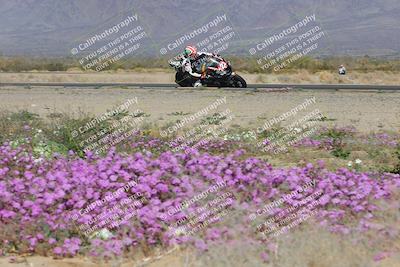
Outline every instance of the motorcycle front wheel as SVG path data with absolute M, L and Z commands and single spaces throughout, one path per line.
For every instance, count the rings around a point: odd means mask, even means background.
M 232 76 L 231 79 L 230 83 L 232 87 L 241 88 L 245 88 L 247 87 L 247 83 L 246 82 L 241 76 L 236 74 L 237 75 Z

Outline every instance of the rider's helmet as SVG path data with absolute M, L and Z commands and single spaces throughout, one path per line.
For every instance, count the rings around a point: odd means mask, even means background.
M 185 50 L 184 51 L 184 56 L 187 57 L 195 58 L 197 54 L 197 50 L 196 47 L 192 46 L 186 46 Z

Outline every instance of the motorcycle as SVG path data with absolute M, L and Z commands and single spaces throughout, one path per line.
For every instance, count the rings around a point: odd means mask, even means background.
M 232 69 L 231 63 L 222 59 L 220 60 L 210 57 L 205 57 L 198 62 L 194 62 L 192 65 L 193 69 L 198 73 L 202 73 L 203 77 L 206 78 L 202 80 L 202 84 L 208 87 L 227 87 L 246 88 L 247 84 L 245 80 L 239 75 L 235 73 Z M 193 87 L 195 83 L 198 79 L 194 77 L 185 71 L 183 64 L 183 59 L 184 59 L 182 55 L 179 55 L 173 59 L 169 61 L 170 66 L 176 69 L 176 73 L 175 78 L 175 82 L 182 87 Z

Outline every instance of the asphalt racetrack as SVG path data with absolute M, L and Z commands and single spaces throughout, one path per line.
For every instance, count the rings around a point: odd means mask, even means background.
M 223 89 L 238 90 L 247 90 L 270 89 L 296 89 L 319 90 L 383 90 L 400 91 L 400 85 L 381 85 L 349 84 L 248 84 L 248 88 L 225 88 Z M 138 88 L 161 89 L 170 89 L 179 88 L 179 86 L 175 84 L 153 83 L 43 83 L 26 82 L 22 83 L 0 83 L 0 87 L 9 86 L 20 86 L 24 87 L 29 86 L 38 86 L 61 87 L 95 88 L 106 87 L 134 87 Z

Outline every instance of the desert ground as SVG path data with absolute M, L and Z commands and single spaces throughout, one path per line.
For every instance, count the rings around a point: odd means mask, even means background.
M 167 71 L 164 69 L 148 69 L 128 71 L 123 70 L 106 72 L 82 72 L 75 68 L 65 72 L 40 72 L 0 73 L 0 83 L 25 82 L 32 82 L 85 83 L 174 83 L 174 74 L 173 70 Z M 367 72 L 353 71 L 349 71 L 346 76 L 340 76 L 334 71 L 321 71 L 314 73 L 304 70 L 300 70 L 289 73 L 284 73 L 276 72 L 272 74 L 237 72 L 245 78 L 248 83 L 283 83 L 306 84 L 365 84 L 388 85 L 400 85 L 400 73 L 387 71 L 373 71 Z
M 226 104 L 219 108 L 224 109 L 229 108 L 236 117 L 233 123 L 246 127 L 259 127 L 268 119 L 278 116 L 299 105 L 307 99 L 315 97 L 316 103 L 298 113 L 302 115 L 317 108 L 328 120 L 322 123 L 328 125 L 347 126 L 351 125 L 363 132 L 369 132 L 378 131 L 382 129 L 396 132 L 400 131 L 400 92 L 367 92 L 345 91 L 296 91 L 284 90 L 275 92 L 267 91 L 252 92 L 211 89 L 196 90 L 192 89 L 161 89 L 107 88 L 96 89 L 78 88 L 60 88 L 34 87 L 30 88 L 10 87 L 0 87 L 0 110 L 7 110 L 11 111 L 26 110 L 45 118 L 53 113 L 65 113 L 76 116 L 83 114 L 99 115 L 121 104 L 134 97 L 138 97 L 138 104 L 129 107 L 133 110 L 139 108 L 149 115 L 146 119 L 147 122 L 166 124 L 177 119 L 173 112 L 180 112 L 193 114 L 218 99 L 226 97 Z

